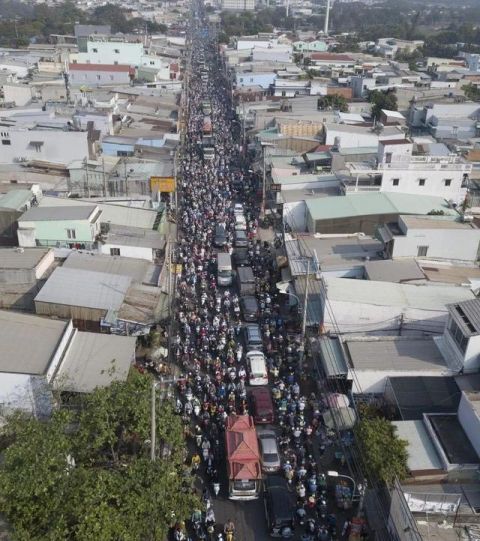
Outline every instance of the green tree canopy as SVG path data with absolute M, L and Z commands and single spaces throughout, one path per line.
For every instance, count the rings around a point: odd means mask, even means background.
M 338 94 L 333 94 L 320 97 L 317 102 L 317 106 L 319 110 L 326 110 L 330 109 L 342 112 L 348 112 L 348 103 L 345 97 Z
M 13 539 L 24 541 L 85 541 L 95 539 L 110 541 L 164 540 L 173 522 L 188 517 L 192 509 L 199 505 L 198 499 L 192 490 L 192 479 L 184 466 L 185 449 L 181 420 L 173 411 L 169 402 L 157 406 L 157 447 L 160 457 L 153 463 L 149 458 L 151 378 L 134 372 L 127 382 L 115 382 L 110 387 L 97 390 L 81 399 L 79 409 L 59 409 L 47 423 L 20 415 L 13 416 L 2 430 L 3 462 L 0 467 L 0 508 L 14 529 Z
M 372 105 L 372 115 L 377 121 L 381 114 L 382 109 L 397 111 L 397 98 L 394 91 L 389 91 L 371 90 L 368 95 L 368 100 Z
M 407 442 L 399 438 L 396 433 L 396 427 L 388 420 L 382 417 L 372 417 L 366 416 L 360 420 L 355 429 L 357 441 L 361 449 L 363 458 L 367 471 L 376 477 L 376 479 L 387 484 L 392 482 L 395 478 L 404 479 L 407 475 L 408 471 L 407 464 L 408 459 Z

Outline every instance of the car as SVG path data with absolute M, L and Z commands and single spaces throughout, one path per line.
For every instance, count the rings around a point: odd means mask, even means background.
M 255 424 L 273 424 L 275 419 L 273 402 L 270 390 L 268 387 L 259 387 L 251 390 L 250 394 L 253 416 Z
M 217 224 L 215 230 L 214 245 L 221 248 L 222 247 L 226 244 L 227 240 L 226 233 L 226 229 L 224 224 Z
M 286 480 L 282 477 L 275 475 L 271 476 L 267 476 L 264 482 L 264 501 L 267 524 L 269 534 L 273 537 L 289 538 L 293 537 L 295 521 L 295 508 L 293 496 Z
M 234 233 L 234 246 L 237 247 L 248 247 L 248 239 L 245 230 L 236 229 Z
M 258 321 L 259 313 L 259 308 L 257 300 L 254 296 L 250 295 L 247 295 L 240 297 L 240 306 L 244 321 L 254 322 Z
M 259 442 L 261 456 L 262 470 L 266 473 L 273 473 L 280 470 L 281 464 L 280 454 L 277 441 L 275 430 L 257 430 L 257 434 Z
M 233 208 L 234 214 L 235 215 L 243 215 L 244 213 L 244 208 L 242 203 L 237 203 L 239 202 L 235 203 Z
M 238 248 L 234 250 L 233 255 L 233 260 L 235 264 L 237 267 L 248 266 L 249 264 L 249 259 L 248 250 L 244 248 Z
M 235 217 L 235 230 L 241 230 L 245 231 L 247 228 L 247 223 L 244 215 L 242 214 L 236 214 Z
M 264 354 L 261 351 L 255 350 L 246 353 L 246 358 L 247 368 L 249 380 L 249 384 L 253 386 L 262 385 L 268 385 L 268 376 L 266 362 Z
M 247 351 L 256 350 L 263 351 L 263 341 L 261 331 L 259 325 L 255 323 L 248 323 L 243 328 L 243 335 L 245 347 Z

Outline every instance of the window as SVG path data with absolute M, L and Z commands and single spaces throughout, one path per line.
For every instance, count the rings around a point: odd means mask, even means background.
M 92 50 L 93 53 L 98 53 L 98 49 L 94 48 Z
M 386 163 L 388 164 L 392 162 L 392 153 L 390 152 L 388 153 L 386 153 L 385 162 Z
M 239 77 L 239 82 L 242 83 L 243 83 L 244 80 L 242 76 L 240 79 Z
M 11 140 L 9 139 L 2 139 L 2 145 L 11 145 Z
M 114 65 L 118 65 L 118 61 L 114 61 Z
M 454 340 L 461 351 L 465 353 L 468 343 L 468 338 L 464 336 L 460 328 L 456 322 L 452 319 L 451 319 L 448 327 L 450 334 Z
M 67 238 L 70 239 L 76 239 L 76 233 L 75 229 L 67 229 Z
M 444 182 L 445 186 L 447 187 L 451 186 L 452 179 L 445 179 Z
M 120 256 L 120 248 L 110 248 L 110 255 L 113 256 Z
M 101 80 L 101 75 L 98 75 L 96 76 L 97 80 Z
M 114 53 L 116 54 L 120 54 L 120 50 L 118 49 L 114 49 Z
M 150 65 L 154 65 L 155 63 L 155 61 L 150 61 Z
M 110 75 L 110 80 L 113 81 L 114 80 L 114 76 L 112 75 Z
M 427 255 L 428 250 L 428 246 L 418 246 L 417 249 L 417 257 L 426 257 Z
M 419 186 L 425 186 L 426 179 L 422 178 L 421 177 L 418 181 Z
M 400 179 L 399 178 L 395 178 L 393 179 L 392 180 L 393 186 L 398 186 L 399 184 Z

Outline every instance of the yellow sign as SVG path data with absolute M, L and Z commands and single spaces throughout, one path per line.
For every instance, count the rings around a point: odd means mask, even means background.
M 175 184 L 175 179 L 172 177 L 150 177 L 150 187 L 151 191 L 168 192 L 175 192 L 176 187 Z
M 180 264 L 176 264 L 178 265 L 174 265 L 175 273 L 175 274 L 180 275 L 182 274 L 182 265 Z

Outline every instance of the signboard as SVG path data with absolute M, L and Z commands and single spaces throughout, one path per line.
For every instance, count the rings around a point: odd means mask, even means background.
M 182 264 L 177 264 L 175 265 L 174 266 L 174 273 L 178 275 L 181 275 L 182 273 Z
M 151 191 L 166 192 L 175 192 L 176 187 L 175 183 L 175 179 L 172 177 L 156 177 L 152 176 L 154 177 L 150 177 L 150 187 Z
M 273 192 L 277 192 L 281 191 L 281 184 L 274 184 L 273 182 L 270 186 L 271 191 Z

